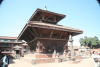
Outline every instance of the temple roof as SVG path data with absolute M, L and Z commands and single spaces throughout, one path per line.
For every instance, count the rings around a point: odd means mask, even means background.
M 19 40 L 20 38 L 28 27 L 33 27 L 42 28 L 51 29 L 55 30 L 66 31 L 74 33 L 73 37 L 74 36 L 80 34 L 84 33 L 83 32 L 82 30 L 77 29 L 65 26 L 58 25 L 46 23 L 43 23 L 39 21 L 29 21 L 28 24 L 26 24 L 24 28 L 21 32 L 18 37 Z M 37 22 L 38 22 L 38 23 L 37 24 Z
M 66 15 L 61 14 L 53 12 L 47 10 L 43 10 L 38 8 L 37 9 L 34 13 L 29 20 L 30 21 L 38 21 L 40 20 L 35 20 L 39 17 L 43 15 L 41 14 L 45 15 L 50 16 L 48 15 L 55 16 L 57 21 L 52 23 L 55 23 L 56 25 L 56 23 L 66 17 Z
M 19 49 L 23 47 L 17 45 L 13 47 L 15 49 Z
M 53 27 L 64 29 L 67 29 L 79 32 L 83 33 L 83 31 L 78 29 L 73 28 L 65 26 L 52 24 L 39 22 L 40 21 L 30 21 L 29 24 L 40 25 Z M 38 23 L 37 24 L 37 22 L 38 22 Z
M 75 36 L 76 35 L 81 34 L 84 32 L 81 30 L 65 26 L 59 25 L 57 25 L 58 21 L 60 21 L 62 19 L 66 17 L 66 15 L 60 14 L 46 10 L 43 10 L 38 8 L 31 17 L 27 23 L 24 27 L 20 34 L 19 35 L 17 39 L 20 40 L 26 40 L 24 41 L 29 42 L 38 38 L 49 38 L 53 39 L 51 38 L 60 39 L 66 39 L 67 40 L 69 35 Z

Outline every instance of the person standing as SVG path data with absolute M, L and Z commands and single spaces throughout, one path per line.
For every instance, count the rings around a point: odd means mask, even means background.
M 8 67 L 8 58 L 6 53 L 5 56 L 3 58 L 3 67 Z

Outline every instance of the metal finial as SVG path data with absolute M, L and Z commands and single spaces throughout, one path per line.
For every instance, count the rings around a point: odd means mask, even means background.
M 47 7 L 45 5 L 45 10 L 47 10 Z

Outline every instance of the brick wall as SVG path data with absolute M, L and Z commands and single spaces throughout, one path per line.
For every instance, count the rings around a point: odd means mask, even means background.
M 36 58 L 52 58 L 52 54 L 49 55 L 47 54 L 43 55 L 36 55 Z
M 83 59 L 82 58 L 81 56 L 77 56 L 76 55 L 75 60 L 79 59 Z
M 24 55 L 24 57 L 33 58 L 52 58 L 53 55 L 51 54 L 45 54 L 43 55 Z
M 33 58 L 35 58 L 35 55 L 24 55 L 24 57 Z
M 43 63 L 50 63 L 55 62 L 55 59 L 51 59 L 53 58 L 49 59 L 41 59 L 35 60 L 34 64 Z M 22 58 L 19 59 L 29 63 L 33 64 L 33 61 L 28 59 Z
M 37 60 L 35 61 L 36 65 L 38 63 L 50 63 L 55 62 L 55 59 L 46 59 L 42 60 Z

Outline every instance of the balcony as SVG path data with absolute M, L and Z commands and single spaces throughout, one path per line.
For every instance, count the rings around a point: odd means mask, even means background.
M 8 53 L 6 54 L 11 53 L 13 52 L 10 51 L 1 51 L 1 53 Z
M 0 39 L 0 43 L 22 43 L 22 41 L 16 40 L 4 39 Z
M 0 47 L 11 47 L 11 44 L 0 43 Z

